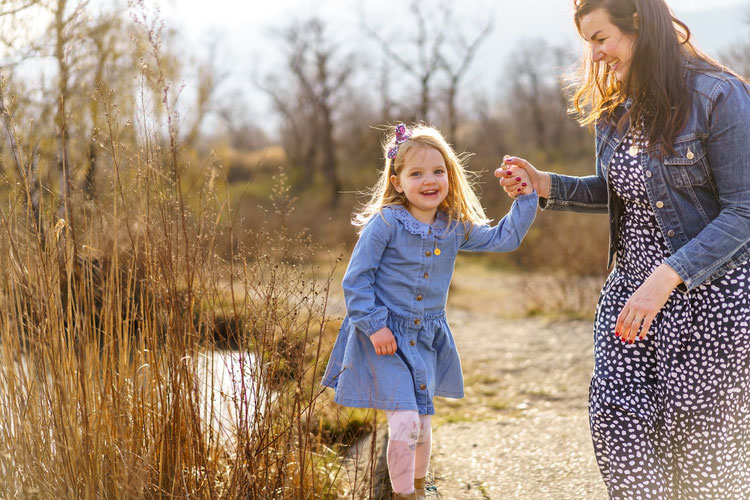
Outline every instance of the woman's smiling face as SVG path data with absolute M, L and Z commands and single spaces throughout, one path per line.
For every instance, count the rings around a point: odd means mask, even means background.
M 627 77 L 633 57 L 633 47 L 637 36 L 622 32 L 619 28 L 612 23 L 608 14 L 603 8 L 599 8 L 582 17 L 580 21 L 580 30 L 584 38 L 591 46 L 592 61 L 596 63 L 602 62 L 608 66 L 618 81 L 623 82 Z

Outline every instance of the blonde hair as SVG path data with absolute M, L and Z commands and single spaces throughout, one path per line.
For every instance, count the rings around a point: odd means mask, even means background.
M 441 154 L 445 162 L 448 178 L 448 194 L 438 208 L 447 214 L 449 227 L 455 222 L 463 223 L 468 235 L 473 225 L 487 225 L 490 221 L 486 216 L 468 175 L 464 165 L 470 154 L 457 154 L 437 129 L 421 124 L 410 127 L 411 137 L 399 145 L 397 154 L 392 161 L 388 156 L 388 150 L 395 145 L 395 127 L 391 127 L 383 146 L 385 162 L 377 184 L 371 190 L 371 197 L 360 212 L 355 215 L 351 223 L 361 228 L 376 214 L 382 215 L 383 206 L 400 205 L 408 209 L 409 203 L 404 193 L 399 193 L 390 181 L 391 175 L 399 175 L 405 166 L 406 160 L 410 153 L 420 148 L 433 148 Z

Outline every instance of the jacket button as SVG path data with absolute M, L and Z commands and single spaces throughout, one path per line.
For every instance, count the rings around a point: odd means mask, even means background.
M 646 171 L 645 175 L 649 178 L 653 176 L 652 175 L 651 171 Z
M 414 346 L 415 345 L 415 341 L 413 340 L 411 340 L 410 343 L 411 346 Z
M 420 387 L 421 390 L 425 390 L 426 389 L 426 385 L 425 384 L 421 384 Z
M 428 279 L 429 277 L 429 273 L 424 273 L 424 279 Z
M 675 235 L 675 234 L 674 230 L 669 230 L 667 234 L 668 234 L 669 237 L 674 237 Z
M 658 208 L 662 208 L 664 207 L 664 203 L 661 201 L 657 201 L 656 203 L 656 207 Z
M 431 256 L 431 250 L 430 252 L 429 250 L 425 252 L 425 256 L 427 257 Z
M 417 301 L 422 301 L 423 299 L 422 295 L 418 295 L 416 298 Z
M 414 324 L 416 325 L 420 325 L 421 323 L 420 318 L 419 320 L 418 318 L 414 320 Z

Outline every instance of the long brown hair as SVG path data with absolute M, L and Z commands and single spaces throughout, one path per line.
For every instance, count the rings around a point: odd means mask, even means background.
M 581 124 L 592 125 L 602 118 L 612 120 L 615 109 L 629 98 L 633 102 L 627 113 L 620 119 L 618 126 L 622 126 L 627 120 L 636 124 L 644 123 L 644 133 L 650 144 L 661 144 L 661 153 L 673 152 L 673 141 L 686 122 L 690 109 L 690 97 L 682 69 L 682 59 L 686 57 L 704 62 L 718 69 L 727 69 L 700 51 L 691 40 L 691 33 L 687 25 L 675 17 L 664 0 L 574 0 L 574 17 L 579 34 L 584 37 L 580 24 L 583 17 L 598 9 L 604 9 L 612 23 L 625 34 L 636 36 L 630 68 L 624 82 L 618 82 L 612 70 L 604 62 L 594 63 L 590 57 L 583 57 L 580 78 L 572 101 Z

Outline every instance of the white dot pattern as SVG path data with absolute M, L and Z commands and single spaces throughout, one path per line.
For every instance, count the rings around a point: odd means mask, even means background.
M 670 252 L 648 199 L 643 169 L 639 161 L 641 138 L 629 133 L 610 164 L 609 181 L 613 190 L 624 203 L 615 267 L 602 289 L 595 317 L 595 365 L 589 396 L 590 423 L 596 457 L 611 498 L 654 499 L 748 499 L 750 495 L 750 264 L 746 263 L 688 293 L 675 291 L 654 321 L 647 338 L 632 344 L 623 343 L 614 333 L 616 320 L 625 303 L 651 272 L 669 256 Z

